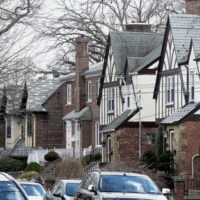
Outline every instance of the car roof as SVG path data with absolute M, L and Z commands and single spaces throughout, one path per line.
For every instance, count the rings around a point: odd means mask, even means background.
M 117 175 L 121 176 L 125 174 L 128 176 L 134 176 L 146 178 L 150 178 L 146 175 L 141 173 L 130 172 L 128 171 L 98 171 L 100 172 L 96 172 L 99 173 L 101 175 Z
M 64 183 L 79 183 L 83 180 L 77 179 L 63 179 L 59 180 L 62 181 Z
M 0 181 L 10 181 L 8 180 L 13 181 L 14 179 L 14 178 L 6 173 L 2 172 L 0 172 Z
M 19 181 L 20 184 L 27 184 L 32 185 L 36 185 L 43 186 L 41 184 L 33 182 L 23 182 Z

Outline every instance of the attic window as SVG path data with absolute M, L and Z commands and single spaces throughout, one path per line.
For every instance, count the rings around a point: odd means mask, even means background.
M 108 103 L 107 107 L 108 105 L 108 113 L 114 113 L 114 106 L 115 108 L 114 103 L 114 88 L 108 88 L 107 93 L 108 91 L 107 95 L 108 99 L 107 103 Z
M 171 77 L 167 77 L 166 80 L 166 104 L 169 105 L 173 105 L 174 103 L 174 95 L 175 89 L 174 91 L 175 85 L 175 80 L 174 76 L 169 76 Z
M 195 98 L 195 75 L 194 71 L 190 71 L 189 85 L 190 85 L 189 97 L 191 102 L 193 102 Z

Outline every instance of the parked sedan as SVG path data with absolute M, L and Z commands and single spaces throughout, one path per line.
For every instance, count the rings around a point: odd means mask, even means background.
M 20 184 L 28 196 L 30 200 L 43 200 L 43 197 L 45 194 L 46 193 L 42 185 L 38 184 L 39 183 L 27 182 L 21 182 Z
M 74 196 L 81 182 L 81 180 L 73 180 L 69 179 L 71 180 L 58 180 L 47 193 L 44 197 L 44 200 L 73 200 L 74 198 Z

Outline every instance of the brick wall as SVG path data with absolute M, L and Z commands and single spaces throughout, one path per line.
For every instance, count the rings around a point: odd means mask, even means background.
M 64 121 L 62 120 L 63 116 L 63 101 L 64 95 L 65 87 L 64 85 L 58 89 L 47 101 L 44 106 L 46 108 L 47 112 L 47 113 L 42 114 L 37 114 L 36 117 L 37 122 L 36 123 L 36 146 L 41 146 L 45 148 L 61 148 L 65 147 L 66 143 L 65 142 L 65 136 L 64 129 L 65 131 Z
M 5 120 L 2 118 L 0 118 L 0 147 L 5 147 Z
M 111 141 L 113 153 L 112 157 L 112 161 L 115 162 L 120 161 L 135 164 L 137 164 L 139 159 L 139 124 L 137 123 L 127 122 L 129 123 L 125 123 L 115 132 L 113 132 L 109 135 L 111 135 Z M 142 152 L 150 150 L 155 151 L 155 145 L 147 145 L 145 141 L 146 141 L 146 133 L 152 133 L 150 132 L 156 133 L 157 129 L 157 125 L 153 123 L 144 123 L 142 126 Z M 107 156 L 107 147 L 105 147 L 104 150 L 105 152 L 105 156 Z M 107 157 L 105 157 L 105 160 L 107 160 Z M 105 138 L 103 139 L 106 139 L 106 135 Z
M 200 139 L 199 141 L 200 135 L 200 122 L 198 121 L 185 121 L 187 122 L 183 122 L 180 126 L 180 148 L 179 152 L 177 152 L 178 161 L 179 165 L 178 171 L 183 173 L 186 174 L 191 174 L 192 172 L 192 158 L 195 154 L 199 154 L 200 148 Z M 194 165 L 195 175 L 200 175 L 200 157 L 196 157 L 194 161 L 195 167 Z
M 195 14 L 200 15 L 200 0 L 186 0 L 186 13 L 189 14 Z

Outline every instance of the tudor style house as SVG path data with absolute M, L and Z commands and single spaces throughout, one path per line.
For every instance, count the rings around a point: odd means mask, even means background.
M 88 43 L 89 39 L 85 37 L 81 37 L 76 39 L 76 66 L 75 70 L 63 79 L 66 85 L 65 101 L 64 106 L 64 114 L 63 119 L 66 125 L 66 148 L 69 154 L 74 157 L 79 158 L 89 153 L 101 152 L 100 136 L 99 129 L 99 108 L 96 103 L 99 87 L 99 82 L 102 70 L 102 62 L 89 66 Z
M 101 80 L 99 97 L 98 98 L 98 103 L 100 106 L 100 122 L 103 144 L 103 161 L 121 161 L 130 162 L 136 164 L 143 152 L 148 150 L 155 151 L 155 136 L 157 127 L 154 116 L 152 114 L 155 104 L 151 96 L 155 82 L 157 63 L 160 55 L 163 36 L 160 34 L 150 32 L 151 26 L 146 24 L 130 24 L 126 26 L 128 31 L 122 32 L 112 32 L 109 34 L 106 51 Z
M 164 126 L 164 136 L 163 140 L 165 149 L 174 153 L 175 163 L 175 168 L 179 174 L 200 175 L 199 166 L 200 159 L 199 155 L 200 139 L 199 141 L 200 133 L 200 125 L 199 121 L 200 113 L 200 95 L 199 90 L 200 78 L 199 74 L 200 60 L 200 15 L 182 14 L 177 15 L 169 15 L 162 48 L 161 58 L 159 63 L 156 83 L 154 93 L 154 98 L 156 101 L 156 110 L 155 108 L 157 122 Z M 195 14 L 197 13 L 196 6 L 200 8 L 200 1 L 192 1 L 186 0 L 186 9 L 188 13 L 192 13 L 192 7 Z M 193 6 L 195 2 L 196 7 Z

